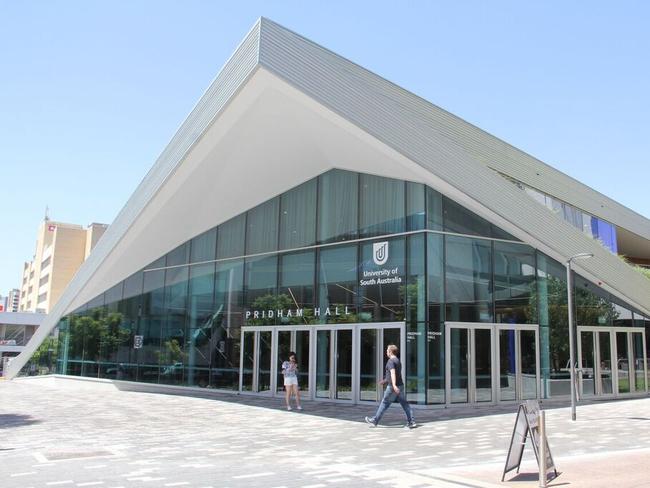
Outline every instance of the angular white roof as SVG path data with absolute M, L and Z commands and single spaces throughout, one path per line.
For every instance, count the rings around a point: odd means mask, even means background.
M 16 374 L 60 318 L 190 238 L 318 174 L 335 167 L 425 183 L 560 262 L 577 253 L 592 252 L 595 258 L 574 263 L 574 267 L 580 274 L 650 316 L 650 282 L 595 241 L 551 213 L 492 169 L 500 171 L 564 200 L 634 232 L 650 239 L 648 220 L 415 95 L 267 19 L 260 19 L 219 73 L 77 273 L 24 352 L 10 365 L 9 376 Z M 590 205 L 606 203 L 607 213 L 593 211 Z

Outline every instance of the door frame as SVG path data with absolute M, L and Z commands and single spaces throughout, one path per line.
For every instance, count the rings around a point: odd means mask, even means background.
M 523 375 L 521 371 L 521 331 L 530 331 L 535 332 L 536 398 L 541 399 L 540 345 L 539 330 L 539 324 L 517 324 L 473 322 L 445 322 L 445 406 L 468 405 L 472 406 L 487 405 L 516 402 L 522 400 L 523 382 Z M 468 402 L 451 402 L 451 338 L 449 333 L 451 328 L 462 329 L 468 329 Z M 491 356 L 492 402 L 476 402 L 476 384 L 475 361 L 476 350 L 475 343 L 475 329 L 491 329 L 490 339 L 491 345 Z M 514 400 L 501 400 L 501 391 L 499 374 L 500 370 L 499 337 L 500 330 L 514 330 L 516 335 L 515 346 L 516 395 Z
M 395 322 L 393 323 L 381 323 L 371 324 L 373 323 L 359 324 L 355 329 L 356 341 L 358 345 L 361 345 L 361 331 L 370 329 L 375 330 L 381 330 L 382 333 L 376 335 L 376 348 L 377 352 L 376 363 L 376 368 L 377 374 L 381 376 L 376 379 L 378 380 L 382 378 L 386 359 L 383 344 L 383 331 L 386 329 L 399 329 L 400 337 L 399 357 L 402 368 L 401 369 L 402 381 L 406 386 L 406 361 L 404 361 L 406 344 L 406 332 L 405 323 L 401 322 Z M 353 400 L 355 404 L 366 403 L 370 403 L 369 401 L 361 400 L 360 395 L 361 354 L 360 347 L 354 349 L 356 358 L 354 357 L 356 386 L 354 390 Z M 376 401 L 381 400 L 380 396 Z
M 577 365 L 582 364 L 582 347 L 580 334 L 584 332 L 592 333 L 594 348 L 594 397 L 607 398 L 629 397 L 638 394 L 646 394 L 648 390 L 648 371 L 647 350 L 645 338 L 645 328 L 639 327 L 593 326 L 576 326 L 577 338 Z M 628 376 L 630 384 L 630 392 L 619 393 L 618 355 L 616 333 L 626 333 L 628 369 Z M 600 347 L 600 333 L 609 333 L 610 349 L 610 366 L 612 386 L 612 393 L 602 393 Z M 636 368 L 634 354 L 634 342 L 632 338 L 632 333 L 638 333 L 642 334 L 643 354 L 643 369 L 645 380 L 645 387 L 643 391 L 636 390 Z M 579 390 L 582 396 L 582 381 L 578 381 Z M 578 367 L 580 378 L 581 372 Z
M 352 323 L 278 325 L 245 326 L 241 328 L 239 379 L 239 393 L 245 395 L 280 397 L 285 394 L 277 391 L 278 383 L 277 379 L 278 371 L 277 357 L 278 353 L 278 333 L 284 331 L 309 331 L 309 390 L 301 390 L 301 398 L 309 400 L 350 404 L 360 404 L 359 390 L 361 363 L 360 338 L 362 329 L 369 329 L 382 330 L 381 338 L 385 329 L 400 329 L 400 359 L 405 358 L 406 338 L 406 327 L 405 322 L 378 322 L 376 323 Z M 336 348 L 337 334 L 330 333 L 330 346 L 329 357 L 330 375 L 329 384 L 330 398 L 320 398 L 316 396 L 317 331 L 327 331 L 333 332 L 340 330 L 350 330 L 352 335 L 351 382 L 352 394 L 350 399 L 337 399 L 332 397 L 336 387 Z M 243 391 L 244 347 L 245 334 L 254 334 L 253 347 L 253 386 L 259 383 L 259 332 L 271 332 L 271 359 L 270 372 L 271 376 L 269 392 Z M 380 352 L 378 349 L 377 362 L 378 372 L 383 371 L 384 367 L 384 357 L 383 344 Z M 402 360 L 402 376 L 405 383 L 407 378 L 405 361 Z

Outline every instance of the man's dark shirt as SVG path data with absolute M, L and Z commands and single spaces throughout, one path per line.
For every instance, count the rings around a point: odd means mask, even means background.
M 388 359 L 385 369 L 385 380 L 387 384 L 392 386 L 391 371 L 393 369 L 395 369 L 396 379 L 396 386 L 401 387 L 403 384 L 401 370 L 401 365 L 400 361 L 398 357 L 395 356 Z

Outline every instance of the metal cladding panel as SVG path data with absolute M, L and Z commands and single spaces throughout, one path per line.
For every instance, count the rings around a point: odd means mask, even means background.
M 279 58 L 283 56 L 296 56 L 303 64 L 302 69 L 313 67 L 320 62 L 326 62 L 351 84 L 360 79 L 369 91 L 375 95 L 377 100 L 383 100 L 387 108 L 397 105 L 409 106 L 410 110 L 420 118 L 419 123 L 440 136 L 446 138 L 472 155 L 475 159 L 496 170 L 598 217 L 625 228 L 642 237 L 650 240 L 650 220 L 565 174 L 452 114 L 414 95 L 321 47 L 263 18 L 262 55 L 262 63 L 286 69 L 291 68 Z M 332 94 L 343 95 L 331 87 Z M 394 97 L 412 99 L 396 101 Z M 298 47 L 300 43 L 311 45 L 311 50 L 305 45 Z M 300 75 L 294 66 L 293 75 Z M 310 83 L 304 76 L 303 83 Z M 317 56 L 310 60 L 307 56 Z
M 476 203 L 483 207 L 483 216 L 494 222 L 494 213 L 511 224 L 503 230 L 528 236 L 525 240 L 563 263 L 568 257 L 581 252 L 592 252 L 596 258 L 575 263 L 574 267 L 593 280 L 602 281 L 607 289 L 646 313 L 650 313 L 650 282 L 596 242 L 557 217 L 477 159 L 467 147 L 481 142 L 474 142 L 463 147 L 455 139 L 476 135 L 471 133 L 462 134 L 454 127 L 440 121 L 440 110 L 426 101 L 351 62 L 268 20 L 262 19 L 260 45 L 260 64 L 296 88 L 404 156 L 425 168 Z
M 258 21 L 222 68 L 168 144 L 120 212 L 101 238 L 86 261 L 80 267 L 55 306 L 47 316 L 26 347 L 25 351 L 10 364 L 6 375 L 10 378 L 16 375 L 43 340 L 58 323 L 61 316 L 68 312 L 73 300 L 94 275 L 108 255 L 127 232 L 147 205 L 197 142 L 222 110 L 258 67 L 259 41 L 260 25 Z

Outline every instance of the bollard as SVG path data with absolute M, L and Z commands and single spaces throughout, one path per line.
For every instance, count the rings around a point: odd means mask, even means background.
M 545 412 L 541 410 L 539 418 L 539 428 L 538 426 L 540 447 L 539 452 L 539 488 L 547 488 L 547 472 L 546 459 L 547 459 L 546 438 Z

